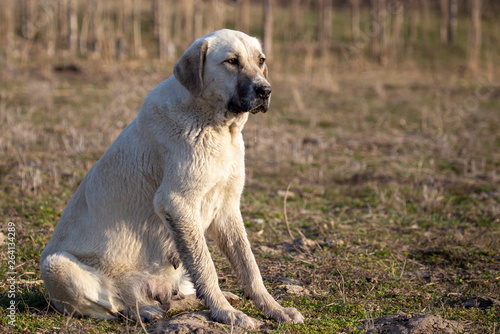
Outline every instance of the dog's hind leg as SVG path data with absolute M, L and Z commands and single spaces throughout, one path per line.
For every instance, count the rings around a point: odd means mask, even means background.
M 106 276 L 97 269 L 81 263 L 77 258 L 66 252 L 58 252 L 47 256 L 42 262 L 41 267 L 42 276 L 44 280 L 46 288 L 50 295 L 51 301 L 58 310 L 66 314 L 87 315 L 108 319 L 116 317 L 119 310 L 123 309 L 123 306 L 119 299 L 114 285 L 111 279 Z
M 150 322 L 164 317 L 169 307 L 169 301 L 172 295 L 172 283 L 161 276 L 153 275 L 142 273 L 133 272 L 127 277 L 123 277 L 115 283 L 119 290 L 122 303 L 126 306 L 119 312 L 126 318 L 136 321 L 140 318 L 142 322 Z

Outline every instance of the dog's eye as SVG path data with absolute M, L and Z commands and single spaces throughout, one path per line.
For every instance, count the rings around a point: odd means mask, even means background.
M 239 63 L 238 59 L 236 58 L 230 58 L 232 59 L 228 59 L 227 62 L 230 64 L 234 65 L 238 65 Z
M 264 64 L 265 60 L 265 58 L 261 58 L 260 57 L 259 62 L 260 65 Z

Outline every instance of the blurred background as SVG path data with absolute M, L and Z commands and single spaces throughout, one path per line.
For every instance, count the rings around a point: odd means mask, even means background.
M 3 0 L 0 21 L 0 41 L 3 66 L 19 62 L 79 59 L 100 59 L 107 62 L 116 62 L 140 58 L 174 60 L 194 39 L 223 27 L 240 30 L 261 38 L 269 58 L 287 57 L 287 63 L 294 68 L 300 63 L 299 69 L 309 71 L 318 56 L 328 57 L 335 65 L 374 63 L 384 65 L 412 62 L 428 66 L 437 63 L 458 64 L 471 70 L 490 68 L 498 61 L 499 34 L 497 24 L 500 14 L 500 3 L 493 0 L 259 0 L 188 0 L 184 1 L 164 0 Z

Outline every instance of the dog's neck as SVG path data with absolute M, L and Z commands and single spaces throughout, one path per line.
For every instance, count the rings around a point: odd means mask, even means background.
M 204 126 L 208 126 L 220 129 L 220 130 L 229 129 L 231 133 L 236 133 L 241 132 L 249 116 L 249 112 L 237 113 L 229 111 L 226 104 L 222 101 L 216 101 L 204 98 L 205 97 L 201 96 L 196 98 L 185 104 L 183 107 L 189 109 L 192 116 L 197 119 L 198 122 L 202 122 Z
M 178 131 L 182 133 L 199 133 L 203 129 L 210 128 L 218 132 L 228 132 L 232 137 L 239 136 L 249 116 L 249 112 L 239 113 L 234 113 L 228 110 L 227 102 L 213 97 L 204 97 L 203 94 L 194 98 L 173 76 L 158 85 L 146 98 L 143 107 L 139 115 L 140 123 L 144 122 L 150 124 L 150 129 L 159 123 L 167 122 L 177 127 Z M 185 124 L 190 124 L 190 129 L 185 128 Z M 157 117 L 163 118 L 162 122 L 158 121 Z
M 229 130 L 232 135 L 238 134 L 242 132 L 243 128 L 246 123 L 248 119 L 249 114 L 248 112 L 236 114 L 230 111 L 226 111 L 226 126 L 228 126 Z

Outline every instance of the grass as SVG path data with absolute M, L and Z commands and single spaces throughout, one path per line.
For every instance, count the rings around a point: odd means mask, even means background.
M 336 78 L 343 91 L 325 94 L 329 87 L 312 87 L 299 91 L 307 110 L 297 110 L 287 78 L 276 75 L 273 79 L 275 94 L 282 94 L 268 114 L 251 117 L 246 130 L 248 178 L 242 208 L 251 240 L 263 275 L 295 278 L 304 283 L 309 295 L 289 295 L 282 284 L 266 281 L 266 285 L 284 305 L 298 307 L 306 317 L 305 325 L 284 325 L 276 327 L 279 333 L 356 331 L 363 321 L 396 312 L 430 313 L 467 324 L 472 332 L 493 331 L 498 324 L 499 306 L 484 310 L 464 308 L 464 301 L 478 294 L 499 296 L 499 227 L 500 195 L 498 191 L 499 157 L 495 145 L 500 139 L 492 124 L 500 124 L 493 100 L 481 101 L 477 110 L 448 118 L 439 115 L 444 100 L 455 99 L 452 91 L 460 91 L 462 96 L 474 96 L 474 81 L 449 83 L 443 77 L 426 87 L 427 76 L 414 70 L 407 71 L 405 82 L 397 82 L 401 72 L 384 71 L 379 80 L 383 90 L 391 90 L 391 99 L 382 95 L 368 78 L 382 73 L 376 69 L 366 73 L 339 73 Z M 92 102 L 70 97 L 53 102 L 54 114 L 46 118 L 38 116 L 47 111 L 46 106 L 24 101 L 22 94 L 23 81 L 13 82 L 1 100 L 0 116 L 10 125 L 3 130 L 1 200 L 4 231 L 8 221 L 16 223 L 17 293 L 18 310 L 14 329 L 7 324 L 8 285 L 2 284 L 2 328 L 21 332 L 84 331 L 96 333 L 139 329 L 135 324 L 86 318 L 74 319 L 59 315 L 48 307 L 38 265 L 39 256 L 67 202 L 85 173 L 134 114 L 142 96 L 134 90 L 134 84 L 145 76 L 142 72 L 129 71 L 131 82 L 111 81 L 106 84 L 89 76 L 77 79 L 85 82 L 86 94 L 95 98 Z M 283 218 L 283 192 L 290 182 L 292 194 L 287 200 L 287 214 L 293 236 L 298 238 L 299 232 L 323 245 L 313 252 L 298 253 L 281 250 L 290 241 Z M 241 293 L 234 275 L 218 251 L 213 251 L 219 274 L 227 278 L 221 282 L 222 288 Z M 53 94 L 73 85 L 72 79 L 54 76 L 49 80 Z M 241 308 L 258 318 L 258 312 L 250 302 Z M 431 92 L 441 85 L 448 91 L 447 95 L 437 97 Z M 263 245 L 276 249 L 278 254 L 268 254 L 258 250 Z M 146 86 L 151 87 L 160 74 L 149 76 Z M 117 102 L 117 95 L 124 91 L 133 92 Z M 8 269 L 2 260 L 1 274 L 6 275 Z M 122 110 L 109 110 L 118 103 Z
M 273 325 L 278 333 L 328 333 L 361 331 L 364 321 L 396 312 L 429 313 L 460 322 L 471 332 L 494 332 L 500 323 L 500 307 L 496 305 L 483 309 L 465 307 L 466 301 L 476 295 L 500 296 L 500 150 L 499 84 L 490 78 L 498 78 L 498 71 L 470 74 L 461 70 L 462 55 L 456 56 L 450 64 L 439 66 L 449 54 L 433 54 L 431 60 L 413 61 L 381 67 L 373 65 L 358 66 L 320 57 L 307 70 L 298 62 L 270 65 L 273 99 L 272 108 L 266 115 L 252 115 L 244 132 L 247 149 L 247 181 L 242 202 L 242 212 L 262 275 L 293 278 L 303 282 L 306 292 L 291 295 L 282 283 L 266 280 L 265 285 L 283 305 L 297 307 L 307 317 L 304 325 Z M 117 64 L 101 64 L 90 61 L 77 61 L 83 71 L 77 75 L 51 72 L 29 64 L 14 64 L 16 75 L 1 67 L 0 96 L 0 227 L 6 237 L 8 221 L 16 225 L 16 323 L 13 327 L 8 324 L 9 286 L 5 280 L 0 285 L 0 332 L 139 332 L 141 327 L 133 323 L 61 316 L 47 305 L 45 288 L 40 282 L 39 257 L 67 203 L 85 174 L 121 131 L 136 115 L 146 93 L 170 73 L 172 65 L 146 60 Z M 241 289 L 226 259 L 212 246 L 222 288 L 241 295 Z M 288 251 L 286 245 L 293 242 L 287 231 L 283 210 L 284 192 L 289 184 L 291 193 L 287 199 L 287 218 L 293 237 L 306 236 L 320 246 L 301 252 Z M 8 276 L 8 247 L 4 243 L 1 254 L 0 276 Z M 251 302 L 244 302 L 240 309 L 256 318 L 262 318 Z M 276 250 L 267 253 L 262 246 Z

